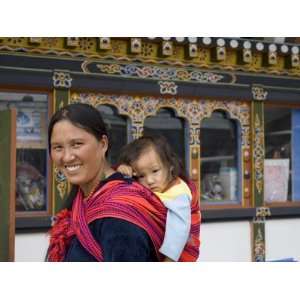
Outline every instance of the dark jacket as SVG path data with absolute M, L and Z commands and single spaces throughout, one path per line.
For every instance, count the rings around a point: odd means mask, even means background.
M 136 225 L 124 220 L 110 217 L 96 220 L 89 224 L 89 227 L 94 237 L 101 247 L 102 249 L 105 262 L 131 262 L 135 261 L 140 262 L 144 262 L 157 261 L 154 247 L 152 242 L 146 231 Z M 66 253 L 64 261 L 75 262 L 81 261 L 84 262 L 89 262 L 96 261 L 94 257 L 83 248 L 76 236 L 74 236 Z M 119 173 L 115 173 L 107 179 L 101 184 L 102 186 L 108 181 L 117 179 L 128 180 Z

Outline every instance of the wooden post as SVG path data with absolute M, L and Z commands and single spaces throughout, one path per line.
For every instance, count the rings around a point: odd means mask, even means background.
M 53 77 L 53 85 L 54 89 L 53 94 L 53 110 L 52 108 L 53 113 L 70 103 L 70 91 L 72 79 L 69 73 L 67 73 L 64 71 L 58 71 L 60 70 L 54 72 Z M 54 167 L 51 163 L 53 176 L 52 179 L 52 194 L 53 214 L 57 213 L 61 208 L 63 203 L 66 199 L 69 190 L 69 186 L 63 174 L 59 173 Z
M 252 140 L 252 193 L 253 197 L 252 199 L 253 203 L 256 208 L 256 214 L 251 225 L 252 259 L 254 261 L 265 261 L 265 218 L 270 215 L 270 210 L 264 206 L 264 161 L 265 157 L 264 136 L 264 101 L 267 96 L 267 91 L 261 86 L 253 86 L 252 91 L 253 99 L 251 109 Z
M 15 245 L 15 209 L 16 187 L 16 109 L 0 111 L 0 147 L 1 151 L 0 156 L 0 261 L 14 261 Z

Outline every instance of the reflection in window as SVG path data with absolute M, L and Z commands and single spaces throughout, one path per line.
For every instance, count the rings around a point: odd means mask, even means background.
M 236 121 L 228 118 L 225 112 L 221 111 L 216 111 L 212 113 L 211 117 L 203 120 L 201 124 L 200 134 L 201 148 L 200 165 L 201 163 L 201 201 L 206 201 L 212 203 L 225 203 L 240 202 L 240 199 L 238 187 L 240 181 L 239 170 L 240 162 L 239 155 L 240 143 L 237 137 L 239 128 Z
M 292 110 L 288 108 L 265 107 L 265 154 L 264 177 L 264 200 L 268 203 L 281 202 L 291 200 L 292 183 L 290 173 L 291 175 L 291 146 L 292 132 L 291 128 L 292 124 Z
M 47 210 L 47 125 L 47 118 L 48 114 L 47 109 L 48 105 L 47 100 L 47 95 L 40 94 L 4 93 L 0 92 L 0 109 L 3 110 L 15 107 L 17 112 L 16 137 L 17 148 L 16 177 L 16 212 L 27 211 L 43 211 Z
M 108 159 L 112 164 L 116 164 L 118 159 L 120 150 L 123 145 L 127 144 L 128 140 L 128 135 L 129 137 L 128 130 L 129 126 L 126 118 L 118 115 L 117 109 L 111 106 L 105 105 L 100 105 L 98 107 L 104 120 L 108 133 L 110 146 L 108 154 Z
M 144 135 L 163 135 L 168 141 L 171 147 L 181 160 L 184 168 L 186 168 L 185 149 L 185 145 L 188 145 L 186 130 L 184 125 L 184 121 L 181 119 L 176 117 L 173 111 L 168 109 L 160 109 L 156 116 L 146 118 L 144 124 Z

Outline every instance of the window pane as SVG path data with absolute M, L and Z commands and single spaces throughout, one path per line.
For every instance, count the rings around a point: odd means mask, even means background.
M 17 146 L 16 195 L 16 211 L 42 211 L 47 210 L 47 121 L 48 114 L 47 109 L 48 105 L 47 100 L 47 95 L 39 94 L 5 93 L 0 92 L 0 109 L 6 109 L 15 107 L 17 111 L 16 138 Z
M 291 152 L 292 158 L 292 199 L 294 201 L 300 201 L 300 154 L 299 156 L 300 150 L 300 109 L 293 109 L 292 112 L 292 148 Z
M 219 203 L 225 203 L 240 202 L 239 190 L 238 189 L 240 160 L 238 155 L 240 147 L 238 139 L 238 131 L 239 129 L 236 121 L 229 119 L 223 111 L 215 111 L 210 118 L 207 118 L 202 121 L 200 133 L 201 149 L 200 166 L 201 164 L 201 200 L 216 204 Z
M 110 147 L 108 154 L 108 158 L 112 164 L 116 164 L 118 159 L 120 150 L 123 145 L 127 144 L 128 138 L 127 139 L 128 133 L 128 127 L 127 123 L 128 123 L 126 118 L 119 115 L 116 108 L 110 106 L 104 105 L 97 106 L 104 120 L 108 133 L 109 137 Z
M 171 147 L 178 156 L 182 161 L 184 168 L 186 168 L 185 149 L 185 145 L 189 143 L 186 138 L 184 122 L 182 119 L 176 117 L 173 111 L 166 109 L 161 109 L 156 116 L 146 118 L 144 125 L 144 134 L 147 135 L 147 134 L 162 135 L 167 139 Z
M 281 202 L 291 200 L 291 192 L 292 188 L 291 175 L 291 136 L 292 138 L 291 121 L 292 112 L 291 108 L 265 107 L 265 153 L 264 188 L 264 200 L 268 203 Z

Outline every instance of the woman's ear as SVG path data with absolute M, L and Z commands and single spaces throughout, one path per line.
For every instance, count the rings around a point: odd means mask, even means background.
M 109 143 L 108 138 L 106 135 L 102 135 L 102 137 L 100 141 L 100 142 L 102 146 L 102 148 L 105 154 L 107 152 Z

